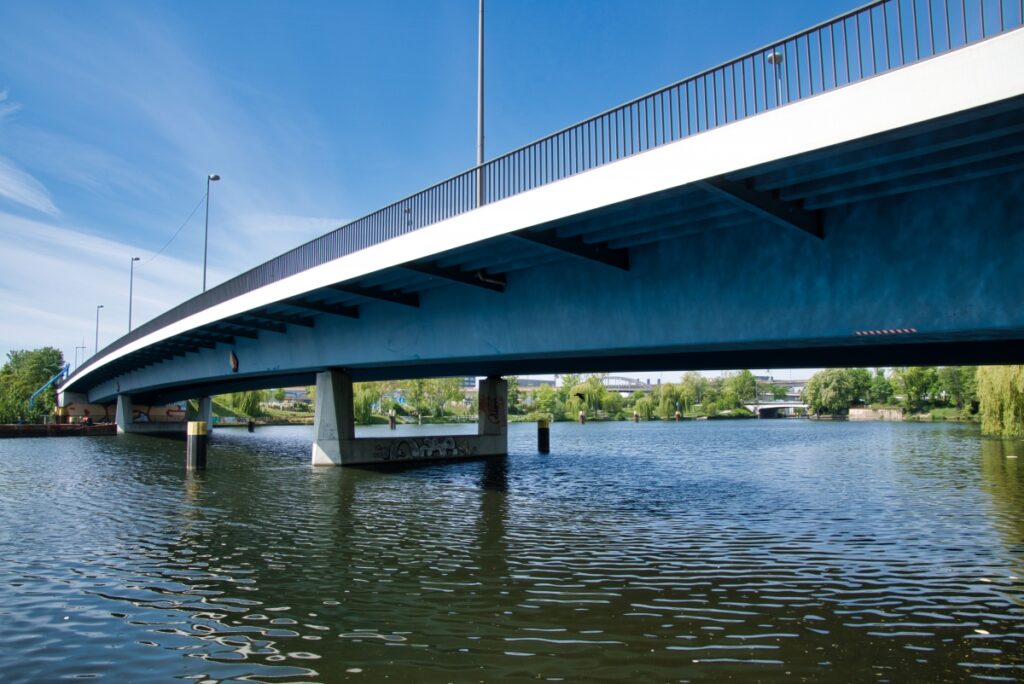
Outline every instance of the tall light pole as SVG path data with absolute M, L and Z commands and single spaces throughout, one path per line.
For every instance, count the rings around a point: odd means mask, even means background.
M 95 331 L 94 352 L 94 356 L 98 351 L 98 342 L 99 320 L 99 315 L 100 309 L 104 308 L 104 305 L 101 304 L 96 306 L 96 326 Z
M 768 55 L 767 59 L 768 63 L 774 65 L 776 86 L 776 106 L 782 105 L 781 78 L 780 69 L 784 59 L 784 53 L 774 50 Z
M 204 232 L 204 246 L 203 269 L 203 278 L 202 291 L 205 292 L 206 288 L 207 255 L 208 239 L 209 204 L 210 185 L 211 181 L 219 181 L 221 177 L 217 174 L 208 174 L 207 179 L 206 204 L 206 214 Z
M 478 33 L 478 85 L 477 104 L 478 108 L 477 115 L 478 132 L 477 139 L 477 207 L 482 206 L 484 202 L 484 178 L 483 174 L 484 152 L 484 0 L 479 0 Z
M 83 341 L 83 345 L 79 346 L 75 346 L 75 368 L 77 369 L 79 365 L 78 356 L 79 350 L 82 350 L 82 355 L 84 360 L 86 348 L 84 344 L 84 338 Z
M 132 328 L 132 314 L 133 292 L 133 285 L 134 263 L 141 259 L 138 257 L 131 257 L 130 264 L 130 278 L 129 297 L 128 320 L 128 332 L 130 332 Z

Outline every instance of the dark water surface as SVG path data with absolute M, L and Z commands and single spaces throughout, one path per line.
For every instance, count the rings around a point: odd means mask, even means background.
M 310 467 L 310 427 L 216 432 L 207 473 L 184 475 L 184 443 L 143 437 L 0 440 L 0 679 L 23 683 L 92 678 L 129 682 L 204 680 L 415 682 L 542 681 L 753 681 L 922 682 L 1024 679 L 1024 444 L 982 439 L 975 428 L 946 425 L 755 421 L 718 423 L 553 425 L 551 456 L 537 456 L 533 425 L 512 425 L 509 459 L 431 465 L 399 472 Z

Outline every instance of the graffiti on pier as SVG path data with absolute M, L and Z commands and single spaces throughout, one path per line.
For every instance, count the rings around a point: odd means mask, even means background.
M 503 429 L 507 427 L 507 401 L 506 397 L 499 395 L 492 395 L 488 396 L 481 396 L 479 400 L 479 412 L 483 421 L 491 425 L 498 426 Z
M 375 460 L 384 461 L 401 461 L 467 457 L 475 455 L 477 451 L 477 446 L 462 438 L 451 436 L 441 436 L 437 437 L 389 439 L 375 446 Z

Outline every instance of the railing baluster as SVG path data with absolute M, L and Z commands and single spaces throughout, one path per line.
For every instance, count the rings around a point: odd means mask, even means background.
M 951 38 L 950 21 L 948 4 L 948 0 L 943 0 L 943 12 L 945 20 L 946 37 L 947 41 L 946 46 L 946 50 L 952 49 Z
M 961 8 L 961 12 L 963 33 L 964 45 L 968 45 L 969 41 L 967 27 L 966 8 L 966 4 L 967 0 L 960 0 Z
M 929 36 L 930 48 L 930 55 L 934 55 L 937 51 L 935 45 L 934 29 L 933 4 L 933 0 L 926 0 L 927 4 L 928 12 Z

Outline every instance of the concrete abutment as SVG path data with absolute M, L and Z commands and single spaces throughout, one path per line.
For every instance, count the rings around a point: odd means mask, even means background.
M 478 430 L 476 435 L 457 435 L 356 438 L 353 405 L 352 377 L 344 370 L 328 370 L 317 374 L 316 397 L 312 454 L 312 465 L 340 465 L 402 463 L 418 461 L 496 456 L 507 455 L 507 381 L 498 377 L 489 377 L 479 383 Z

